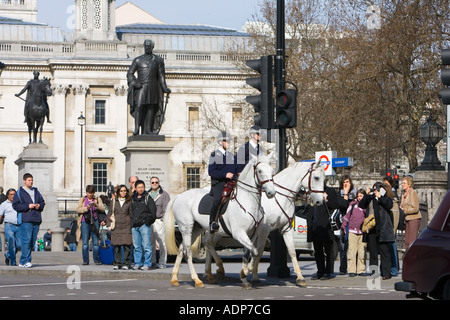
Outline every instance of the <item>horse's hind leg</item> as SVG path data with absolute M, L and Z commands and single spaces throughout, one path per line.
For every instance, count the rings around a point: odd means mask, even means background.
M 190 248 L 187 248 L 186 253 L 186 257 L 191 274 L 192 279 L 195 283 L 195 287 L 198 288 L 204 288 L 204 284 L 203 283 L 199 278 L 197 273 L 196 273 L 194 265 L 192 259 L 192 253 Z
M 191 275 L 192 280 L 195 282 L 195 287 L 198 288 L 204 288 L 204 286 L 203 282 L 199 279 L 198 275 L 195 270 L 194 264 L 193 263 L 191 247 L 193 237 L 195 240 L 198 236 L 198 231 L 193 229 L 193 226 L 187 227 L 183 227 L 179 226 L 181 232 L 183 237 L 183 245 L 185 252 L 185 257 L 189 267 Z
M 172 278 L 170 282 L 172 286 L 177 287 L 181 286 L 180 285 L 178 279 L 178 275 L 182 260 L 183 256 L 183 250 L 184 252 L 183 244 L 181 244 L 179 248 L 179 250 L 177 256 L 172 272 Z

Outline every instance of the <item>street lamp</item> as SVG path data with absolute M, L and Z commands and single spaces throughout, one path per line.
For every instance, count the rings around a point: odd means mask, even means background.
M 425 124 L 420 127 L 420 131 L 419 133 L 420 139 L 424 142 L 426 146 L 424 159 L 421 165 L 416 169 L 419 171 L 445 171 L 445 167 L 441 165 L 441 163 L 437 155 L 437 150 L 436 146 L 444 137 L 444 131 L 442 127 L 437 123 L 433 120 L 433 116 L 431 113 Z
M 81 128 L 81 139 L 80 152 L 81 156 L 80 169 L 80 197 L 83 197 L 83 128 L 86 124 L 86 119 L 83 115 L 83 112 L 81 112 L 81 114 L 79 118 L 78 119 L 78 124 Z

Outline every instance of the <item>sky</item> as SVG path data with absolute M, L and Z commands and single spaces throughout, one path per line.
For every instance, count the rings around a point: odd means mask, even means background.
M 252 21 L 252 17 L 258 10 L 260 0 L 159 0 L 133 0 L 132 2 L 152 15 L 166 23 L 171 24 L 199 24 L 229 28 L 237 30 L 241 30 L 243 25 L 248 21 Z M 71 31 L 67 26 L 68 22 L 73 18 L 74 10 L 70 7 L 74 4 L 74 0 L 37 0 L 38 8 L 38 22 L 59 27 L 64 30 Z M 127 2 L 127 0 L 117 0 L 115 5 L 119 6 Z

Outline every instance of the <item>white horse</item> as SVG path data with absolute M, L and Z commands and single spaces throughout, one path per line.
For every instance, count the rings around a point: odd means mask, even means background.
M 258 160 L 251 160 L 239 177 L 234 194 L 222 219 L 227 230 L 222 226 L 216 234 L 226 235 L 226 230 L 247 249 L 256 256 L 258 252 L 250 238 L 262 230 L 264 215 L 261 205 L 262 190 L 270 198 L 275 196 L 275 190 L 273 180 L 273 170 L 266 157 L 259 157 Z M 179 286 L 178 277 L 179 268 L 184 254 L 190 268 L 191 276 L 195 283 L 195 287 L 205 287 L 195 271 L 192 259 L 191 244 L 206 230 L 204 245 L 208 251 L 215 249 L 211 246 L 212 238 L 209 232 L 209 215 L 199 215 L 198 209 L 200 201 L 209 192 L 204 189 L 194 189 L 183 193 L 171 202 L 165 216 L 166 244 L 168 253 L 174 252 L 176 247 L 174 229 L 175 219 L 183 238 L 179 248 L 172 274 L 171 286 Z
M 302 286 L 307 286 L 298 264 L 291 227 L 294 218 L 295 208 L 295 202 L 302 187 L 310 198 L 311 205 L 319 205 L 323 203 L 323 196 L 325 176 L 325 172 L 323 167 L 320 163 L 297 163 L 287 168 L 274 176 L 274 182 L 277 195 L 270 199 L 264 196 L 261 202 L 265 212 L 264 221 L 264 225 L 255 238 L 257 242 L 258 255 L 252 257 L 249 268 L 249 252 L 245 249 L 243 261 L 243 269 L 246 274 L 248 269 L 252 270 L 253 277 L 252 281 L 258 281 L 258 264 L 263 253 L 266 240 L 270 232 L 274 230 L 279 230 L 282 234 L 297 276 L 297 285 Z M 223 277 L 225 273 L 222 260 L 214 250 L 207 253 L 205 269 L 205 273 L 210 280 L 211 278 L 211 253 L 218 267 L 216 274 Z M 214 237 L 214 245 L 220 240 L 221 234 Z
M 287 250 L 293 264 L 295 273 L 297 277 L 296 282 L 298 286 L 305 287 L 306 283 L 298 263 L 294 242 L 294 237 L 292 228 L 295 212 L 295 203 L 299 191 L 303 188 L 308 196 L 311 205 L 317 206 L 323 203 L 323 197 L 325 177 L 324 167 L 320 163 L 297 163 L 280 172 L 274 176 L 274 182 L 277 194 L 274 198 L 270 199 L 263 196 L 262 201 L 262 205 L 266 213 L 264 223 L 270 227 L 269 232 L 265 229 L 257 235 L 262 238 L 257 240 L 257 246 L 259 253 L 253 269 L 253 281 L 258 281 L 258 264 L 264 250 L 264 244 L 270 232 L 277 230 L 282 234 Z M 244 265 L 248 262 L 244 255 Z M 263 234 L 264 230 L 268 234 Z

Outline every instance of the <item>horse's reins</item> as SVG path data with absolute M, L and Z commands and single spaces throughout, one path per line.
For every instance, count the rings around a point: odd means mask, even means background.
M 273 178 L 262 181 L 259 178 L 257 174 L 257 166 L 262 163 L 260 161 L 254 165 L 254 177 L 258 184 L 256 187 L 246 183 L 238 180 L 238 183 L 250 188 L 250 190 L 243 188 L 246 192 L 257 194 L 260 198 L 262 194 L 262 189 L 263 185 L 270 182 L 274 182 Z M 257 229 L 264 218 L 264 211 L 261 205 L 261 201 L 259 201 L 259 205 L 258 212 L 261 211 L 262 213 L 262 217 L 258 222 L 253 214 L 246 209 L 237 198 L 237 187 L 233 189 L 233 190 L 230 196 L 230 201 L 235 200 L 243 211 L 251 216 L 255 224 L 253 235 L 249 238 L 253 238 L 254 234 L 255 234 Z M 251 189 L 256 189 L 257 192 L 252 191 Z
M 314 169 L 315 163 L 313 163 L 305 175 L 301 180 L 301 183 L 309 174 L 308 185 L 308 190 L 306 193 L 307 196 L 312 193 L 323 193 L 323 191 L 314 190 L 313 191 L 311 187 L 312 173 L 316 170 L 315 167 Z M 283 194 L 285 193 L 275 192 L 285 197 L 294 201 L 296 201 L 297 200 L 299 196 L 299 192 L 294 191 L 290 189 L 280 185 L 274 181 L 274 185 L 291 193 L 294 196 Z M 289 230 L 293 227 L 292 224 L 295 218 L 295 210 L 292 217 L 289 216 L 283 208 L 276 197 L 275 195 L 275 200 L 277 204 L 281 210 L 288 220 L 289 224 L 289 226 L 286 230 L 282 231 L 285 232 Z

